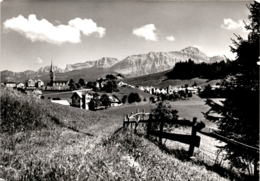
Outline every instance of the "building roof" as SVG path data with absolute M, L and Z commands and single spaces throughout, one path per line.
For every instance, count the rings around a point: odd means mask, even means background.
M 212 103 L 218 105 L 222 107 L 224 106 L 224 103 L 223 102 L 227 99 L 223 98 L 210 98 L 212 99 L 207 99 Z
M 110 96 L 109 97 L 110 101 L 113 103 L 119 103 L 121 101 L 114 95 Z
M 16 82 L 10 81 L 6 82 L 4 83 L 6 84 L 16 84 Z
M 72 96 L 76 95 L 80 97 L 81 99 L 82 97 L 82 92 L 78 91 L 74 91 L 76 92 L 73 92 Z
M 77 95 L 81 98 L 82 98 L 82 95 L 87 94 L 93 94 L 94 92 L 90 89 L 85 89 L 81 90 L 71 91 L 73 92 L 72 96 L 76 94 Z

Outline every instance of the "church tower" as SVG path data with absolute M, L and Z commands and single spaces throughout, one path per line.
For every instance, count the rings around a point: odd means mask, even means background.
M 53 82 L 55 81 L 55 76 L 52 64 L 52 60 L 51 62 L 50 71 L 50 86 L 53 86 Z

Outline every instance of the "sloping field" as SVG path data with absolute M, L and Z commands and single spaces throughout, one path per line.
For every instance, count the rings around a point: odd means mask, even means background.
M 161 72 L 153 74 L 146 75 L 138 77 L 128 78 L 124 79 L 124 81 L 130 84 L 135 85 L 148 86 L 152 86 L 161 88 L 165 88 L 169 85 L 176 86 L 184 86 L 185 84 L 192 85 L 195 83 L 198 85 L 203 86 L 210 84 L 212 85 L 219 81 L 220 80 L 211 80 L 199 78 L 185 79 L 167 79 L 169 78 L 165 75 L 170 71 L 164 71 L 166 72 Z
M 1 91 L 1 105 L 0 154 L 0 178 L 7 180 L 227 180 L 202 165 L 188 161 L 184 161 L 172 155 L 165 154 L 154 144 L 142 137 L 115 130 L 121 127 L 124 113 L 135 109 L 136 107 L 149 109 L 148 105 L 140 104 L 114 108 L 107 110 L 96 112 L 85 111 L 78 109 L 54 104 L 22 95 L 15 92 L 5 91 Z M 13 125 L 13 129 L 5 126 L 7 125 Z M 32 116 L 36 119 L 28 119 Z

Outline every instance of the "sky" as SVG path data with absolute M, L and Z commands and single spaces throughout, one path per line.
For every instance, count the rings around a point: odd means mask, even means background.
M 251 1 L 199 1 L 147 0 L 51 0 L 0 0 L 1 6 L 1 59 L 0 70 L 10 70 L 15 71 L 36 70 L 43 66 L 50 65 L 51 59 L 54 65 L 63 68 L 68 64 L 96 60 L 102 57 L 114 57 L 120 60 L 130 55 L 136 54 L 147 53 L 153 51 L 177 51 L 189 46 L 194 46 L 198 48 L 209 56 L 220 55 L 226 55 L 227 57 L 234 58 L 229 47 L 232 43 L 230 38 L 235 38 L 233 34 L 236 33 L 245 38 L 248 32 L 244 29 L 243 20 L 247 21 L 249 12 L 246 6 Z

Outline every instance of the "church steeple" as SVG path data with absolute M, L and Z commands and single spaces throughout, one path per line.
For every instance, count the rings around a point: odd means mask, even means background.
M 53 86 L 53 82 L 55 81 L 55 76 L 52 63 L 52 59 L 51 61 L 50 72 L 50 85 Z
M 50 72 L 53 72 L 52 61 L 51 59 L 51 61 Z

